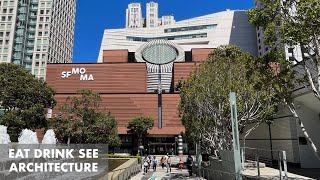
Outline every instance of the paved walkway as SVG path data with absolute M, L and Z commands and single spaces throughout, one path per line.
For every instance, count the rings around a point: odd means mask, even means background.
M 134 177 L 130 179 L 133 180 L 167 180 L 171 179 L 190 180 L 199 180 L 202 178 L 193 177 L 189 177 L 189 175 L 186 169 L 184 169 L 181 171 L 176 168 L 173 167 L 171 173 L 167 173 L 167 169 L 165 167 L 163 170 L 161 166 L 158 166 L 156 171 L 154 172 L 151 167 L 149 171 L 146 175 L 142 172 L 141 172 L 137 175 Z
M 130 179 L 133 180 L 161 180 L 178 179 L 182 180 L 183 179 L 196 180 L 200 180 L 200 178 L 193 177 L 189 177 L 189 175 L 187 169 L 183 169 L 181 172 L 177 167 L 178 162 L 179 163 L 181 157 L 182 162 L 186 162 L 187 156 L 177 157 L 179 156 L 171 156 L 171 163 L 173 167 L 171 168 L 171 172 L 167 173 L 167 169 L 165 166 L 162 170 L 162 168 L 159 164 L 157 167 L 157 170 L 155 171 L 154 172 L 151 166 L 147 174 L 144 174 L 143 172 L 143 168 L 142 170 L 139 174 L 132 178 Z M 157 154 L 156 158 L 158 161 L 159 163 L 162 156 L 158 155 Z

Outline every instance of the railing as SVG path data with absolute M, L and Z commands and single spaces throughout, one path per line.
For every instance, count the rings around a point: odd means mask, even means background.
M 271 167 L 278 168 L 279 172 L 279 176 L 280 180 L 284 179 L 288 179 L 287 166 L 286 152 L 284 151 L 274 150 L 270 150 L 253 148 L 245 147 L 241 147 L 241 160 L 243 169 L 245 168 L 244 163 L 248 160 L 254 161 L 257 169 L 257 176 L 259 177 L 261 176 L 260 169 L 260 162 L 262 162 Z M 284 174 L 283 176 L 283 172 L 284 170 Z
M 142 165 L 138 163 L 139 164 L 135 164 L 129 167 L 115 170 L 109 173 L 108 172 L 108 177 L 110 173 L 111 175 L 111 176 L 110 180 L 128 180 L 133 176 L 137 174 L 141 171 Z
M 243 175 L 229 172 L 225 171 L 217 170 L 215 170 L 211 168 L 206 168 L 197 166 L 195 162 L 193 165 L 193 172 L 196 176 L 197 177 L 202 177 L 198 179 L 213 180 L 217 180 L 234 179 L 240 179 L 238 178 L 242 177 L 242 180 L 246 180 L 248 178 L 244 176 Z

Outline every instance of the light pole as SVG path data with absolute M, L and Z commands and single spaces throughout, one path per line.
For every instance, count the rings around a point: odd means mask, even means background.
M 161 77 L 161 66 L 159 63 L 158 68 L 159 66 L 158 75 L 158 128 L 161 129 L 162 127 L 162 92 Z

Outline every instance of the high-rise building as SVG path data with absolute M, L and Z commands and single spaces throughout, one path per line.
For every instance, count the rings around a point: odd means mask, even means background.
M 168 15 L 166 16 L 162 16 L 161 25 L 168 25 L 176 23 L 175 22 L 174 16 L 172 15 Z
M 41 79 L 45 79 L 47 62 L 52 63 L 69 63 L 72 61 L 72 57 L 74 37 L 75 15 L 76 9 L 76 0 L 0 0 L 0 62 L 19 64 L 21 65 L 31 72 L 37 77 Z
M 158 3 L 152 2 L 148 3 L 147 2 L 146 15 L 146 27 L 155 27 L 159 25 L 158 22 Z
M 142 10 L 141 5 L 140 3 L 133 3 L 129 4 L 127 9 L 126 10 L 126 28 L 142 28 L 143 26 Z

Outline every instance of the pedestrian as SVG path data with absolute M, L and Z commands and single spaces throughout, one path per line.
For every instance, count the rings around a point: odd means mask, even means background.
M 149 163 L 148 168 L 149 170 L 152 162 L 152 160 L 151 155 L 148 155 Z
M 189 175 L 190 176 L 192 176 L 192 167 L 193 159 L 190 154 L 189 156 L 188 154 L 188 157 L 186 163 L 188 169 Z
M 147 174 L 148 170 L 149 162 L 150 161 L 148 157 L 146 156 L 145 156 L 143 165 L 144 167 L 144 174 Z
M 155 157 L 154 155 L 152 163 L 153 167 L 153 171 L 156 171 L 157 164 L 158 164 L 156 159 L 156 155 Z
M 167 174 L 170 169 L 170 174 L 171 172 L 171 158 L 169 155 L 167 161 L 166 159 L 167 169 Z
M 161 165 L 163 170 L 164 169 L 165 163 L 166 160 L 164 156 L 162 156 L 161 161 Z
M 182 171 L 183 165 L 182 159 L 180 157 L 179 166 L 179 170 Z

